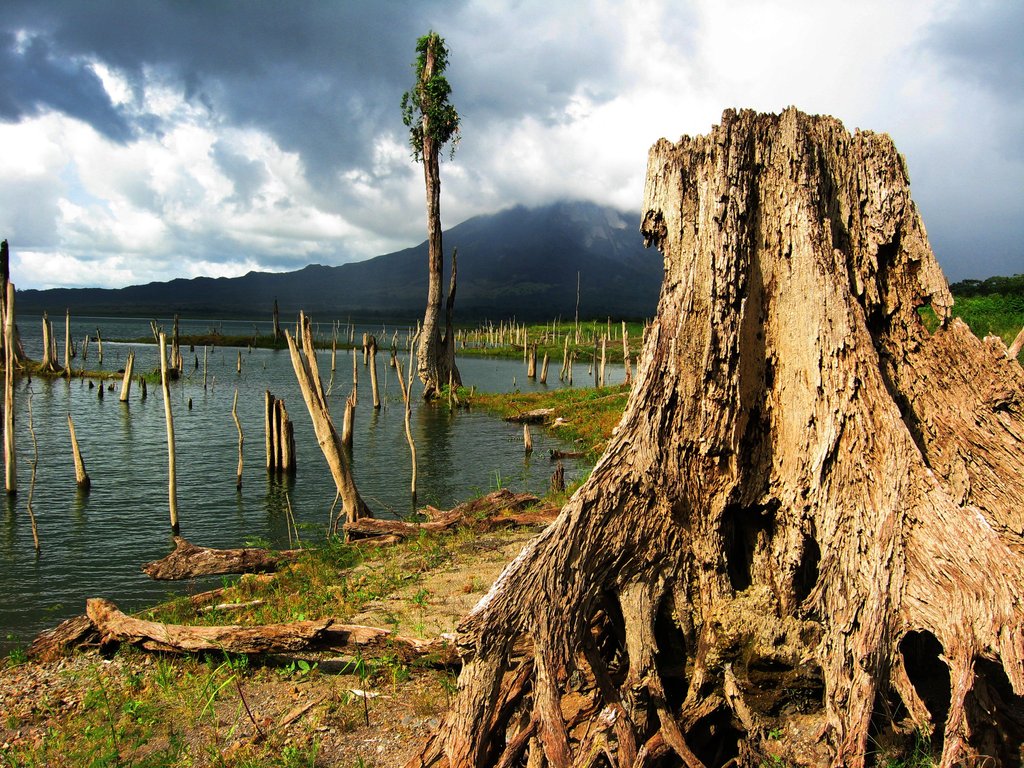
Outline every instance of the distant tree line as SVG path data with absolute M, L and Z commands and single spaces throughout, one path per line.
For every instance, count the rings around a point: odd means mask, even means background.
M 1018 274 L 1011 276 L 993 276 L 984 280 L 970 279 L 960 281 L 950 285 L 951 292 L 958 297 L 969 297 L 995 295 L 1024 297 L 1024 274 Z

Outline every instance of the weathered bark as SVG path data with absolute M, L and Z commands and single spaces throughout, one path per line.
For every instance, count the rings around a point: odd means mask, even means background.
M 86 470 L 84 462 L 77 439 L 71 414 L 69 412 L 67 416 L 71 444 L 75 469 L 76 480 L 76 484 L 79 489 L 83 491 L 89 491 L 91 487 L 91 480 Z
M 650 152 L 642 230 L 665 254 L 665 282 L 626 410 L 604 456 L 558 517 L 509 567 L 459 629 L 463 668 L 458 699 L 438 733 L 408 765 L 458 768 L 543 762 L 549 766 L 788 765 L 862 766 L 909 753 L 918 731 L 942 765 L 1021 763 L 1024 722 L 1024 371 L 948 315 L 951 298 L 910 195 L 904 162 L 886 135 L 846 132 L 838 121 L 789 110 L 779 116 L 727 111 L 710 136 L 657 142 Z M 916 311 L 929 302 L 942 324 L 930 335 Z M 522 635 L 532 639 L 532 655 L 520 660 L 512 652 Z M 591 714 L 578 723 L 568 715 L 582 700 Z M 512 686 L 521 673 L 531 684 Z
M 299 327 L 303 348 L 301 353 L 296 342 L 287 331 L 285 332 L 295 373 L 313 424 L 318 443 L 329 467 L 342 503 L 339 518 L 349 522 L 365 517 L 372 517 L 372 513 L 358 492 L 342 442 L 332 420 L 320 377 L 309 321 L 300 312 Z
M 279 339 L 281 334 L 279 319 L 279 309 L 277 300 L 275 297 L 273 307 L 273 338 L 276 343 Z
M 272 552 L 259 548 L 215 549 L 195 546 L 181 537 L 175 536 L 175 550 L 164 558 L 145 564 L 141 570 L 154 580 L 178 580 L 213 575 L 274 572 L 283 564 L 291 562 L 297 555 L 299 551 Z

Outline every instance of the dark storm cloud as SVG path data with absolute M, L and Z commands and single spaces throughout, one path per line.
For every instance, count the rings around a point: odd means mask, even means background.
M 229 124 L 257 127 L 271 134 L 283 149 L 300 152 L 313 176 L 358 161 L 382 126 L 401 124 L 398 105 L 402 90 L 408 87 L 416 38 L 428 29 L 428 16 L 437 3 L 361 2 L 213 2 L 191 3 L 169 2 L 17 2 L 4 9 L 4 40 L 11 43 L 19 30 L 35 36 L 36 44 L 67 59 L 94 58 L 119 71 L 137 88 L 150 76 L 178 84 L 189 100 Z M 119 124 L 96 76 L 82 66 L 70 74 L 58 68 L 47 77 L 17 75 L 17 82 L 5 81 L 0 96 L 4 118 L 13 121 L 33 107 L 48 106 L 86 120 L 108 135 L 118 126 L 123 136 L 126 124 Z M 74 84 L 83 103 L 97 102 L 93 109 L 77 108 L 65 94 Z M 454 4 L 444 4 L 447 13 Z
M 129 122 L 110 100 L 99 78 L 86 62 L 70 58 L 52 48 L 49 40 L 36 36 L 27 36 L 21 41 L 13 30 L 0 30 L 0 119 L 13 122 L 51 108 L 87 122 L 110 139 L 121 142 L 129 138 L 132 132 Z

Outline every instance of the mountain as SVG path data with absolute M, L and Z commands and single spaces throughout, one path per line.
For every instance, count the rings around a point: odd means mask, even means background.
M 655 313 L 662 279 L 662 262 L 659 252 L 644 249 L 637 215 L 585 202 L 562 202 L 535 208 L 515 207 L 493 214 L 474 217 L 444 232 L 447 270 L 452 249 L 458 248 L 456 316 L 459 321 L 508 318 L 531 319 L 572 318 L 576 312 L 577 278 L 579 274 L 579 317 L 649 317 Z M 18 291 L 16 307 L 22 312 L 60 312 L 69 307 L 74 314 L 147 316 L 174 313 L 196 317 L 247 317 L 270 314 L 275 298 L 284 317 L 302 310 L 314 315 L 369 317 L 414 318 L 422 315 L 426 292 L 427 243 L 363 261 L 336 266 L 311 265 L 289 273 L 251 272 L 242 277 L 179 279 L 117 289 L 62 289 Z

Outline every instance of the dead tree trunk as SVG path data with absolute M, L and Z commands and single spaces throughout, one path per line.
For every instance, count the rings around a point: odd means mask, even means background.
M 48 318 L 48 314 L 44 311 L 42 320 L 43 350 L 42 349 L 43 356 L 40 365 L 40 371 L 51 373 L 57 372 L 59 370 L 56 363 L 56 356 L 52 323 Z
M 553 524 L 514 561 L 461 626 L 459 644 L 465 660 L 458 699 L 441 728 L 409 766 L 577 766 L 863 765 L 908 755 L 920 733 L 941 765 L 1020 764 L 1024 729 L 1024 373 L 999 342 L 986 345 L 949 314 L 951 298 L 910 195 L 905 164 L 887 135 L 847 132 L 836 120 L 789 111 L 777 116 L 728 111 L 709 136 L 657 142 L 650 153 L 641 230 L 665 255 L 665 277 L 656 320 L 648 333 L 628 405 L 605 454 Z M 943 322 L 929 335 L 916 310 L 929 302 Z
M 70 309 L 66 309 L 65 337 L 64 366 L 64 375 L 71 376 L 72 345 L 70 327 Z
M 295 373 L 312 421 L 317 440 L 328 464 L 342 503 L 339 517 L 349 522 L 365 517 L 372 517 L 372 513 L 359 494 L 339 435 L 332 421 L 319 373 L 310 325 L 304 315 L 300 313 L 299 330 L 301 334 L 302 352 L 295 341 L 286 330 L 286 336 Z

